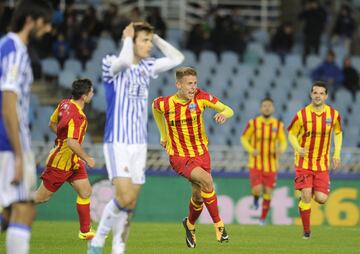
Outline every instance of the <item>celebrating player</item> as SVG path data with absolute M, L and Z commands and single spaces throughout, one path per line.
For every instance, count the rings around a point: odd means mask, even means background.
M 79 238 L 85 240 L 92 239 L 96 233 L 90 229 L 90 204 L 91 188 L 85 167 L 84 162 L 90 167 L 95 167 L 95 160 L 87 154 L 81 146 L 85 136 L 88 124 L 87 119 L 83 111 L 84 106 L 90 102 L 93 96 L 93 90 L 91 81 L 87 79 L 80 79 L 74 81 L 72 85 L 72 99 L 65 99 L 61 101 L 50 118 L 49 126 L 56 135 L 55 146 L 50 152 L 46 164 L 46 168 L 41 176 L 42 182 L 36 193 L 35 202 L 40 203 L 47 202 L 52 196 L 62 185 L 65 181 L 69 182 L 74 189 L 78 193 L 77 202 L 77 211 L 79 216 L 80 226 Z
M 272 98 L 266 98 L 261 101 L 260 110 L 262 115 L 249 120 L 240 140 L 244 148 L 249 154 L 249 159 L 248 163 L 251 189 L 254 200 L 253 205 L 256 210 L 259 206 L 259 197 L 263 193 L 262 211 L 260 219 L 260 224 L 264 224 L 267 215 L 270 208 L 271 197 L 273 188 L 276 186 L 276 181 L 278 162 L 278 156 L 286 150 L 287 146 L 286 137 L 283 123 L 274 117 L 272 116 L 274 109 Z
M 233 110 L 229 107 L 220 102 L 217 98 L 197 88 L 197 72 L 193 68 L 187 67 L 183 67 L 176 70 L 176 86 L 178 90 L 176 94 L 164 97 L 160 97 L 154 100 L 152 106 L 153 114 L 159 129 L 161 138 L 160 143 L 166 150 L 170 157 L 170 163 L 173 169 L 180 175 L 188 179 L 192 185 L 192 195 L 189 204 L 189 215 L 182 221 L 186 232 L 186 242 L 188 247 L 192 248 L 196 248 L 195 223 L 202 211 L 204 202 L 214 223 L 216 235 L 216 238 L 219 242 L 228 241 L 229 237 L 225 229 L 224 224 L 219 215 L 218 204 L 211 173 L 210 158 L 207 147 L 208 141 L 205 131 L 202 115 L 203 111 L 208 107 L 213 109 L 218 112 L 214 117 L 214 121 L 219 124 L 225 123 L 233 114 Z
M 289 140 L 294 149 L 295 159 L 295 189 L 300 190 L 301 194 L 299 205 L 299 210 L 303 226 L 303 238 L 308 239 L 311 233 L 310 226 L 311 200 L 313 196 L 315 201 L 320 204 L 324 204 L 327 200 L 330 189 L 330 184 L 329 171 L 330 161 L 329 156 L 331 144 L 331 136 L 334 132 L 334 143 L 335 149 L 332 160 L 334 169 L 339 169 L 342 140 L 341 118 L 339 112 L 333 108 L 325 104 L 328 94 L 328 90 L 326 84 L 317 80 L 312 86 L 310 95 L 312 101 L 309 105 L 297 112 L 288 128 L 289 134 Z

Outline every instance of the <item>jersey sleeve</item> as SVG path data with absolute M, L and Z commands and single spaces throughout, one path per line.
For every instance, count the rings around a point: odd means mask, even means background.
M 279 127 L 279 135 L 278 135 L 280 147 L 281 152 L 285 152 L 287 147 L 287 142 L 285 130 L 284 125 L 282 122 L 280 122 Z
M 251 153 L 255 150 L 254 149 L 251 145 L 249 141 L 252 136 L 254 133 L 254 128 L 253 121 L 250 120 L 247 124 L 247 125 L 244 130 L 240 138 L 241 143 L 246 151 L 249 153 Z
M 50 122 L 54 122 L 57 123 L 58 121 L 59 109 L 59 105 L 54 111 L 50 117 Z
M 24 52 L 19 52 L 15 50 L 15 47 L 14 50 L 12 50 L 6 54 L 6 56 L 1 59 L 1 64 L 3 76 L 1 81 L 0 90 L 3 91 L 13 91 L 19 96 L 21 92 L 21 86 L 22 74 L 21 67 L 26 58 Z
M 334 123 L 334 134 L 338 134 L 338 133 L 342 132 L 341 117 L 340 113 L 338 113 Z
M 254 132 L 254 127 L 253 122 L 251 119 L 247 124 L 244 130 L 243 129 L 242 137 L 247 138 L 245 139 L 250 139 Z
M 78 139 L 80 138 L 80 134 L 86 123 L 86 120 L 84 116 L 80 116 L 78 115 L 71 118 L 68 123 L 68 129 L 67 138 L 74 139 Z
M 113 77 L 114 76 L 111 70 L 112 63 L 114 60 L 115 56 L 106 55 L 102 60 L 102 77 L 104 82 L 109 83 L 110 81 Z
M 288 127 L 288 132 L 296 136 L 297 136 L 301 128 L 301 123 L 297 113 L 295 116 Z
M 164 113 L 163 107 L 161 105 L 162 103 L 160 102 L 163 102 L 163 97 L 159 96 L 161 97 L 156 98 L 153 102 L 153 109 L 154 109 L 162 113 Z
M 198 103 L 204 104 L 202 105 L 205 107 L 209 107 L 213 109 L 215 109 L 216 106 L 215 105 L 219 100 L 218 98 L 204 91 L 199 89 L 199 94 L 197 96 Z

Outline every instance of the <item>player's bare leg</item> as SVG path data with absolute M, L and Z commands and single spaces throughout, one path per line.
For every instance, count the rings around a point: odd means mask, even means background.
M 314 199 L 317 203 L 321 204 L 325 204 L 328 198 L 328 195 L 322 192 L 315 191 L 314 195 Z
M 7 228 L 9 224 L 11 212 L 11 207 L 6 207 L 8 208 L 0 208 L 0 233 L 6 231 Z
M 79 217 L 80 229 L 78 236 L 80 239 L 85 240 L 90 240 L 95 236 L 95 232 L 92 230 L 90 220 L 90 198 L 92 191 L 92 189 L 89 181 L 87 178 L 85 179 L 74 180 L 71 184 L 74 189 L 77 193 L 78 195 L 76 203 L 77 211 Z
M 50 200 L 54 192 L 49 191 L 42 182 L 41 183 L 35 194 L 35 196 L 34 200 L 35 204 L 44 203 Z

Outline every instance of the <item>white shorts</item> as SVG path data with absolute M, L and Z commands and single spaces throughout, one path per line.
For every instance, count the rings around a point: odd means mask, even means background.
M 134 184 L 145 184 L 145 171 L 147 151 L 147 144 L 133 144 L 109 143 L 104 143 L 104 153 L 107 171 L 110 179 L 111 180 L 116 177 L 122 177 L 131 178 Z
M 7 207 L 14 203 L 28 201 L 33 201 L 36 189 L 36 166 L 34 157 L 31 151 L 23 153 L 23 160 L 24 170 L 23 179 L 20 184 L 16 185 L 12 185 L 11 182 L 14 176 L 14 170 L 15 158 L 13 152 L 9 151 L 0 151 L 0 206 Z

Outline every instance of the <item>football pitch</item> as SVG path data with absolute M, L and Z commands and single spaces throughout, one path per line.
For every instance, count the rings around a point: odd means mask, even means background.
M 305 241 L 301 237 L 301 228 L 298 226 L 277 226 L 269 225 L 265 226 L 249 225 L 227 225 L 227 230 L 230 237 L 229 243 L 218 243 L 215 239 L 214 229 L 212 225 L 197 225 L 197 247 L 194 249 L 187 248 L 184 238 L 184 231 L 180 222 L 178 224 L 154 223 L 141 223 L 137 222 L 132 224 L 131 231 L 128 243 L 127 254 L 203 254 L 218 254 L 239 253 L 260 254 L 269 253 L 279 254 L 284 253 L 288 254 L 331 253 L 341 253 L 346 254 L 359 253 L 360 246 L 359 241 L 360 231 L 360 227 L 340 227 L 314 226 L 312 229 L 313 233 L 311 239 Z M 33 227 L 33 234 L 31 244 L 31 253 L 35 254 L 86 253 L 86 241 L 77 239 L 78 223 L 71 221 L 36 221 Z M 4 253 L 5 235 L 1 233 L 0 240 L 0 253 Z M 106 254 L 111 253 L 111 237 L 108 237 L 104 253 Z

